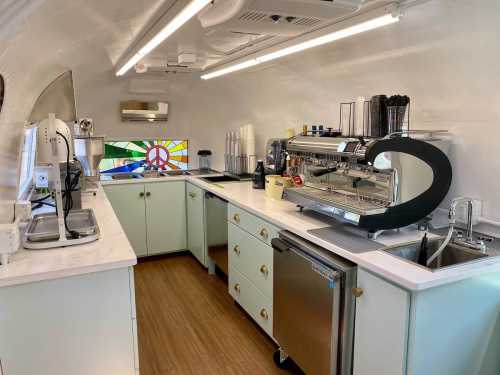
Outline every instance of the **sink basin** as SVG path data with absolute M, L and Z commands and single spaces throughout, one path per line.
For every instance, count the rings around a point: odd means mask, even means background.
M 412 244 L 391 248 L 383 250 L 394 256 L 401 258 L 418 266 L 432 271 L 436 271 L 486 259 L 490 256 L 488 253 L 481 253 L 480 251 L 464 247 L 451 243 L 449 243 L 438 258 L 431 263 L 429 267 L 418 264 L 418 258 L 420 251 L 420 242 Z M 445 239 L 438 239 L 436 240 L 430 240 L 428 244 L 428 257 L 435 253 Z
M 207 170 L 205 169 L 192 169 L 194 170 L 189 170 L 189 173 L 192 175 L 205 175 L 216 174 L 220 174 L 220 172 L 212 169 Z
M 172 170 L 170 171 L 162 172 L 162 175 L 165 176 L 187 176 L 191 175 L 191 173 L 187 171 L 183 170 Z
M 224 175 L 222 176 L 216 176 L 202 177 L 201 179 L 207 182 L 212 183 L 229 182 L 236 181 L 240 181 L 240 179 L 230 176 Z
M 138 174 L 134 173 L 118 173 L 120 174 L 116 174 L 112 175 L 112 179 L 115 180 L 121 180 L 134 179 L 138 179 L 142 177 Z
M 142 177 L 147 178 L 158 178 L 163 177 L 163 174 L 161 172 L 155 171 L 146 171 L 142 173 L 141 172 Z

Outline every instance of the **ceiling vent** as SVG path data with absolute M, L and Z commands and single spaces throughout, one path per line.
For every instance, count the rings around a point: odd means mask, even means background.
M 220 0 L 215 2 L 213 6 L 207 8 L 204 12 L 199 14 L 200 23 L 206 27 L 235 32 L 290 37 L 297 36 L 312 29 L 349 15 L 358 10 L 363 0 L 238 0 Z M 225 4 L 232 17 L 221 18 L 219 11 Z M 216 14 L 222 22 L 213 22 Z M 228 3 L 234 4 L 231 8 Z
M 271 15 L 266 13 L 253 11 L 249 11 L 242 14 L 238 19 L 242 22 L 252 22 L 271 23 L 275 25 L 281 22 L 287 25 L 295 25 L 301 27 L 312 27 L 316 26 L 322 22 L 322 19 L 314 17 L 309 17 L 293 16 L 282 14 L 273 14 Z

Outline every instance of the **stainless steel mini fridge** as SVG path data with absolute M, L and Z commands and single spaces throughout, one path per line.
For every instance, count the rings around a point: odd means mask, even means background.
M 281 231 L 279 238 L 273 239 L 272 243 L 274 250 L 274 300 L 273 304 L 274 322 L 274 335 L 280 346 L 280 361 L 285 361 L 288 355 L 307 375 L 351 375 L 352 368 L 355 301 L 351 291 L 356 283 L 356 265 L 287 231 Z

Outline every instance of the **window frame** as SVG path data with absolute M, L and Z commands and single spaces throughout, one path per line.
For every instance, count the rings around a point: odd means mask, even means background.
M 23 127 L 23 134 L 21 139 L 19 163 L 18 178 L 18 189 L 17 200 L 24 200 L 28 199 L 34 185 L 34 175 L 36 155 L 38 128 L 36 125 L 31 125 Z

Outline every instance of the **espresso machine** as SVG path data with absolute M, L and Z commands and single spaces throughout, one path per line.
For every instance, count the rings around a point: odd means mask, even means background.
M 299 176 L 303 181 L 302 186 L 286 188 L 284 192 L 284 199 L 294 202 L 301 209 L 310 209 L 355 225 L 368 231 L 368 235 L 373 238 L 385 230 L 404 227 L 424 219 L 436 209 L 448 193 L 452 178 L 452 167 L 445 152 L 448 142 L 445 138 L 441 139 L 432 134 L 419 131 L 414 131 L 410 133 L 382 138 L 319 137 L 301 136 L 291 138 L 287 145 L 289 160 L 288 175 Z

